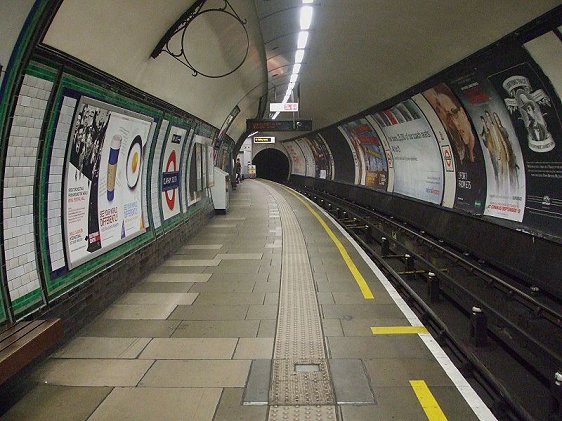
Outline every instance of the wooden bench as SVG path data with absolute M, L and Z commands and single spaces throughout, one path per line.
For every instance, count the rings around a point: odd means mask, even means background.
M 51 319 L 49 320 L 39 320 L 20 322 L 5 327 L 5 330 L 0 330 L 0 384 L 4 383 L 41 354 L 56 344 L 63 334 L 62 323 L 60 319 Z

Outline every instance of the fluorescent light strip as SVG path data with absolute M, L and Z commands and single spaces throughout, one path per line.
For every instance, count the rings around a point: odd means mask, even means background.
M 276 112 L 273 116 L 272 118 L 273 120 L 277 118 L 277 117 L 280 113 L 281 112 Z
M 298 36 L 297 44 L 297 48 L 300 49 L 304 49 L 306 46 L 309 34 L 309 32 L 307 31 L 301 31 Z
M 303 4 L 312 4 L 314 0 L 303 0 Z
M 312 19 L 313 8 L 310 6 L 304 6 L 301 8 L 300 15 L 300 24 L 301 30 L 308 30 L 310 27 Z
M 298 78 L 298 74 L 292 74 L 290 78 L 290 83 L 294 83 L 296 82 Z
M 293 72 L 291 73 L 295 74 L 299 74 L 301 68 L 301 64 L 295 64 L 293 68 Z
M 300 49 L 296 51 L 295 58 L 295 62 L 296 64 L 300 64 L 302 62 L 304 55 L 305 50 Z

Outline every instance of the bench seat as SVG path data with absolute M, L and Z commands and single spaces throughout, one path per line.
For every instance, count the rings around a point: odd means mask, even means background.
M 49 320 L 39 320 L 19 322 L 9 326 L 4 330 L 0 332 L 0 384 L 4 383 L 41 354 L 56 344 L 63 334 L 62 323 L 60 319 L 51 319 Z

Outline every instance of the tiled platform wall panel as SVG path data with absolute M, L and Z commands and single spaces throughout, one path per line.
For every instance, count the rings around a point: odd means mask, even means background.
M 61 195 L 62 195 L 65 155 L 67 143 L 72 123 L 72 119 L 77 103 L 76 99 L 69 97 L 64 97 L 59 116 L 52 148 L 49 170 L 47 216 L 49 255 L 52 271 L 56 270 L 66 265 L 64 253 L 64 241 L 62 231 L 62 221 L 61 214 L 63 206 Z
M 166 259 L 177 250 L 178 246 L 185 243 L 200 229 L 205 226 L 208 221 L 215 213 L 210 203 L 207 207 L 201 209 L 188 219 L 137 251 L 122 261 L 101 272 L 71 291 L 57 298 L 56 302 L 51 306 L 43 309 L 35 318 L 61 318 L 63 322 L 65 339 L 70 339 L 83 327 L 101 313 L 122 294 L 141 281 Z
M 53 83 L 30 75 L 25 75 L 18 98 L 9 136 L 5 167 L 3 211 L 4 221 L 4 247 L 8 288 L 11 300 L 15 300 L 39 288 L 40 284 L 36 263 L 36 250 L 34 238 L 33 192 L 37 163 L 37 154 L 45 112 Z
M 151 191 L 151 199 L 153 220 L 155 228 L 159 228 L 162 224 L 160 213 L 161 190 L 160 181 L 160 174 L 162 170 L 160 163 L 163 145 L 165 140 L 165 138 L 169 123 L 167 120 L 163 120 L 160 129 L 152 162 Z

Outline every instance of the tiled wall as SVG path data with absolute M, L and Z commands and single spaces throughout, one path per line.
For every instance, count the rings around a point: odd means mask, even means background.
M 34 225 L 33 204 L 38 145 L 45 112 L 53 83 L 30 75 L 25 75 L 19 94 L 9 137 L 5 168 L 3 209 L 4 213 L 4 241 L 8 290 L 12 301 L 22 297 L 31 292 L 40 288 L 38 273 L 36 263 L 36 254 L 34 236 Z
M 52 149 L 49 170 L 47 215 L 48 235 L 49 248 L 51 268 L 54 271 L 65 266 L 65 262 L 61 220 L 62 204 L 61 198 L 63 182 L 65 150 L 67 141 L 71 128 L 73 114 L 77 103 L 76 99 L 69 97 L 64 97 L 59 116 Z
M 169 123 L 167 120 L 163 120 L 160 129 L 158 136 L 154 155 L 152 159 L 152 168 L 151 191 L 151 198 L 154 227 L 159 228 L 162 224 L 159 205 L 161 196 L 160 179 L 161 166 L 160 163 L 162 150 L 165 138 Z

